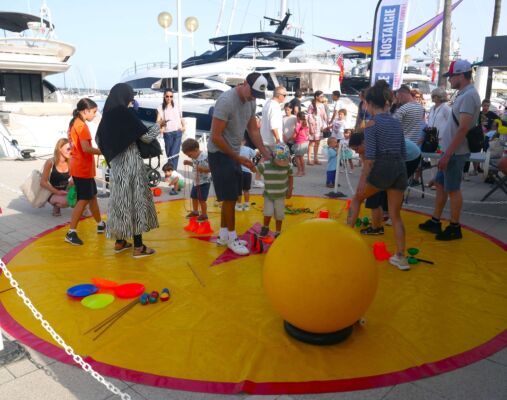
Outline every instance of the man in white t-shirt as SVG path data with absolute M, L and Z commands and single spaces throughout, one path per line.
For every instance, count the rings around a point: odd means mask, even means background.
M 266 102 L 263 108 L 261 122 L 260 131 L 263 142 L 264 145 L 274 149 L 275 144 L 282 142 L 283 120 L 281 105 L 284 101 L 287 94 L 286 88 L 282 86 L 277 86 L 274 91 L 273 97 Z

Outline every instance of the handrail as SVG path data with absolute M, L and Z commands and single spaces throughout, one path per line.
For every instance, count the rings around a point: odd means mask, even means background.
M 53 50 L 53 54 L 59 57 L 69 57 L 73 55 L 75 51 L 75 47 L 67 43 L 59 41 L 42 38 L 20 37 L 9 37 L 5 38 L 0 38 L 0 53 L 11 53 L 40 54 L 41 50 L 45 50 L 46 54 L 48 50 Z

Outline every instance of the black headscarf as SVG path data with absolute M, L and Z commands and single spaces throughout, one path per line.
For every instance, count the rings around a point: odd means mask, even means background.
M 113 86 L 103 108 L 103 115 L 97 131 L 96 141 L 103 155 L 108 163 L 112 160 L 140 137 L 149 130 L 142 122 L 132 108 L 128 108 L 129 103 L 134 100 L 134 93 L 132 88 L 128 84 L 120 83 Z

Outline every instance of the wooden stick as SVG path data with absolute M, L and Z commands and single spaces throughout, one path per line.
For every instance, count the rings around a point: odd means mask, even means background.
M 123 312 L 123 313 L 113 320 L 106 326 L 104 328 L 97 336 L 93 338 L 93 342 L 94 341 L 97 339 L 104 333 L 117 321 L 131 309 L 138 303 L 136 302 L 128 309 Z
M 104 320 L 100 322 L 96 325 L 91 328 L 87 331 L 82 334 L 86 334 L 90 332 L 96 328 L 108 322 L 109 320 L 114 318 L 117 314 L 121 312 L 128 307 L 135 303 L 139 301 L 137 298 L 130 303 L 118 310 Z
M 14 289 L 14 287 L 10 287 L 10 288 L 0 291 L 0 295 L 1 294 L 10 290 Z
M 413 257 L 415 258 L 420 262 L 421 262 L 434 265 L 434 262 L 432 261 L 419 258 Z
M 205 287 L 205 285 L 204 283 L 196 272 L 192 267 L 188 261 L 187 264 L 187 265 L 193 273 L 194 275 L 201 285 L 201 286 Z
M 137 304 L 137 302 L 135 303 L 129 303 L 129 305 L 125 307 L 114 315 L 113 318 L 108 318 L 108 320 L 101 323 L 100 326 L 96 327 L 93 331 L 93 332 L 97 332 L 107 325 L 112 321 L 114 321 L 128 311 Z

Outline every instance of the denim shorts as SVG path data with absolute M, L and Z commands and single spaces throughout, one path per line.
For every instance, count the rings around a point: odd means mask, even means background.
M 388 211 L 388 207 L 387 192 L 385 191 L 380 191 L 371 196 L 366 199 L 365 203 L 365 207 L 369 209 L 375 209 L 381 207 L 382 207 L 384 211 Z
M 404 191 L 407 186 L 407 174 L 405 162 L 399 159 L 376 159 L 374 162 L 367 180 L 368 183 L 378 189 L 383 190 L 394 189 Z
M 454 154 L 451 157 L 447 166 L 447 169 L 444 171 L 439 170 L 436 175 L 435 180 L 437 183 L 443 186 L 446 192 L 460 191 L 463 174 L 463 169 L 466 162 L 469 158 L 470 154 L 464 154 L 458 155 Z
M 195 186 L 196 185 L 194 185 L 191 190 L 191 196 L 190 194 L 191 199 L 196 199 L 200 201 L 207 201 L 208 196 L 209 194 L 210 184 L 210 182 Z

